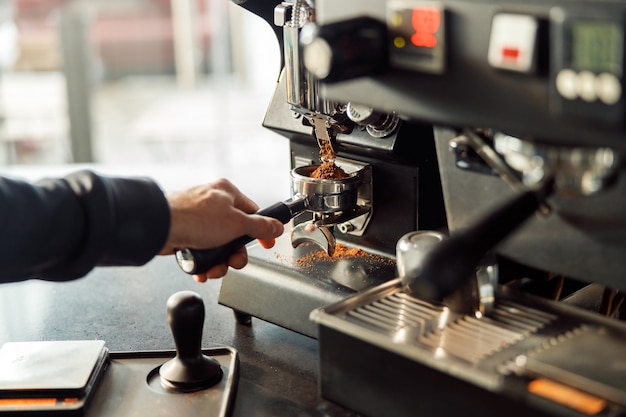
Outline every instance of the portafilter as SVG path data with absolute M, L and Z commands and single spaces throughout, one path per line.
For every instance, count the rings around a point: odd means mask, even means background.
M 291 185 L 292 197 L 287 200 L 279 202 L 260 210 L 256 214 L 270 217 L 280 220 L 284 225 L 294 217 L 306 210 L 324 215 L 347 211 L 353 211 L 357 203 L 358 189 L 362 181 L 361 169 L 349 174 L 346 178 L 336 179 L 323 179 L 310 176 L 320 165 L 308 165 L 292 169 L 291 174 Z M 225 262 L 234 252 L 254 239 L 252 236 L 244 235 L 222 246 L 216 248 L 199 250 L 199 249 L 184 248 L 176 251 L 176 259 L 181 269 L 188 274 L 197 274 L 205 272 L 214 266 Z

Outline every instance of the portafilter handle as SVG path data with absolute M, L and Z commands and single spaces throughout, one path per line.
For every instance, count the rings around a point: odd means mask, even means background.
M 182 270 L 190 275 L 204 273 L 214 266 L 226 262 L 231 255 L 240 248 L 255 239 L 249 235 L 244 235 L 222 246 L 216 248 L 204 250 L 199 250 L 186 248 L 177 250 L 175 255 L 179 266 Z M 256 214 L 274 218 L 280 220 L 284 225 L 294 217 L 305 210 L 307 206 L 307 200 L 305 196 L 298 195 L 288 200 L 276 203 L 263 209 L 259 210 Z
M 456 234 L 439 244 L 426 258 L 422 266 L 413 277 L 408 277 L 404 287 L 405 291 L 417 297 L 429 299 L 440 300 L 449 295 L 472 277 L 477 266 L 486 253 L 501 242 L 537 211 L 540 206 L 552 191 L 552 184 L 548 184 L 538 190 L 533 190 L 522 192 L 488 215 L 476 224 Z

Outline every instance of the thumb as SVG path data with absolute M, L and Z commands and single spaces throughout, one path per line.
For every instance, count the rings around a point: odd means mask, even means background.
M 254 238 L 267 240 L 276 238 L 282 234 L 284 230 L 284 225 L 279 220 L 269 217 L 254 214 L 247 216 L 247 230 L 246 234 Z

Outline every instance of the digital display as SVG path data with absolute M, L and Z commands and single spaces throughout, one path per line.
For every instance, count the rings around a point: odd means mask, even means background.
M 413 8 L 411 22 L 414 31 L 410 38 L 413 45 L 419 47 L 434 48 L 437 44 L 437 39 L 436 35 L 439 30 L 441 23 L 441 16 L 440 11 L 434 8 Z
M 445 69 L 446 55 L 445 50 L 446 46 L 445 9 L 439 4 L 431 1 L 411 0 L 389 0 L 387 4 L 387 23 L 389 31 L 391 65 L 408 69 L 437 74 L 443 73 Z
M 571 27 L 572 45 L 572 66 L 577 70 L 589 70 L 597 73 L 606 72 L 621 76 L 622 72 L 624 40 L 623 28 L 618 24 L 607 22 L 581 22 L 574 22 Z
M 406 8 L 395 11 L 392 20 L 392 25 L 397 34 L 393 41 L 395 48 L 403 48 L 406 46 L 411 46 L 419 48 L 434 49 L 438 44 L 438 33 L 441 27 L 442 19 L 440 10 L 433 7 L 416 7 L 411 9 Z

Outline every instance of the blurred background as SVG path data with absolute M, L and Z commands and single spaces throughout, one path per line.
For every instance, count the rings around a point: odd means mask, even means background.
M 45 176 L 54 176 L 85 167 L 109 175 L 143 175 L 153 177 L 168 191 L 223 177 L 230 178 L 254 199 L 263 204 L 288 198 L 289 142 L 260 126 L 279 73 L 280 57 L 278 43 L 271 29 L 263 20 L 224 0 L 0 0 L 0 174 L 35 179 Z

